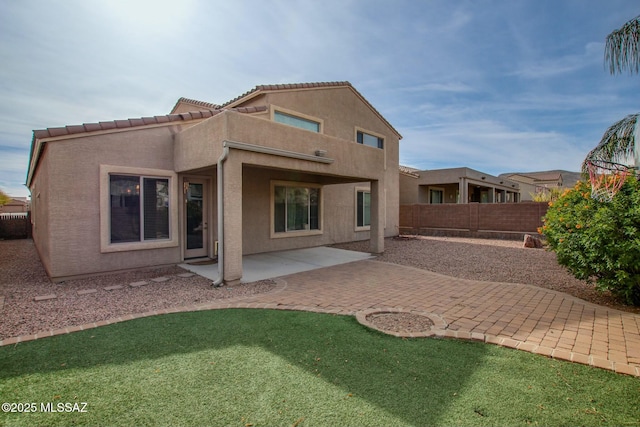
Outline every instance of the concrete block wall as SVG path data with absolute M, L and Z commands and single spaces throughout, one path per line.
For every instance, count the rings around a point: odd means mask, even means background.
M 548 207 L 548 203 L 532 203 L 498 204 L 481 204 L 477 205 L 479 210 L 478 219 L 478 229 L 483 230 L 508 231 L 537 232 L 537 228 L 542 226 L 541 218 L 545 215 Z
M 448 235 L 482 237 L 494 237 L 519 239 L 524 234 L 536 234 L 538 227 L 542 226 L 542 218 L 546 213 L 548 207 L 546 203 L 533 203 L 493 204 L 481 204 L 477 203 L 461 204 L 413 204 L 400 206 L 400 232 L 407 234 Z

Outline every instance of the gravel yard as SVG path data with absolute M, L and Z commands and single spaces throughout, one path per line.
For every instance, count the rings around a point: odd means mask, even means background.
M 124 315 L 250 295 L 273 290 L 275 282 L 268 280 L 231 287 L 212 288 L 210 280 L 196 275 L 186 278 L 177 276 L 188 272 L 179 267 L 160 268 L 97 276 L 54 284 L 50 282 L 40 262 L 31 240 L 0 240 L 0 339 L 104 320 Z M 35 296 L 55 294 L 57 298 L 38 302 L 34 301 Z M 149 284 L 133 287 L 129 284 L 143 281 Z M 107 290 L 103 288 L 122 285 L 120 289 Z M 154 278 L 169 278 L 165 281 L 155 282 Z M 96 291 L 79 296 L 78 292 L 90 292 Z
M 576 279 L 563 267 L 557 264 L 555 253 L 541 249 L 524 249 L 522 241 L 418 236 L 404 236 L 385 240 L 385 252 L 376 260 L 419 268 L 450 276 L 475 280 L 528 284 L 566 293 L 589 302 L 634 313 L 640 313 L 640 308 L 627 306 L 614 299 L 610 294 L 597 292 L 593 285 Z M 339 248 L 367 252 L 370 244 L 366 241 L 335 245 Z
M 209 280 L 199 276 L 179 277 L 187 271 L 177 267 L 150 269 L 72 280 L 59 284 L 53 284 L 48 279 L 31 240 L 0 241 L 0 339 L 104 320 L 118 316 L 217 300 L 247 296 L 272 290 L 276 284 L 269 280 L 229 287 L 212 288 Z M 594 303 L 628 311 L 639 313 L 640 309 L 620 305 L 609 295 L 597 293 L 592 286 L 575 279 L 556 263 L 555 254 L 539 249 L 523 249 L 521 242 L 473 239 L 419 237 L 385 239 L 385 253 L 376 260 L 420 268 L 451 276 L 469 279 L 528 284 L 563 292 Z M 340 248 L 368 252 L 368 241 L 334 245 Z M 44 301 L 34 301 L 35 296 L 55 294 L 57 298 Z M 148 284 L 133 287 L 129 284 L 143 281 Z M 118 289 L 104 290 L 117 285 Z

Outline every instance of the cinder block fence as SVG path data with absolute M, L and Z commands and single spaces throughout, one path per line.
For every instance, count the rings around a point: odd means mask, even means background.
M 400 206 L 400 234 L 413 234 L 443 236 L 476 237 L 510 239 L 522 239 L 525 234 L 537 235 L 537 229 L 543 225 L 542 218 L 546 213 L 548 207 L 547 203 L 525 202 L 521 203 L 482 204 L 478 203 L 460 204 L 416 204 Z

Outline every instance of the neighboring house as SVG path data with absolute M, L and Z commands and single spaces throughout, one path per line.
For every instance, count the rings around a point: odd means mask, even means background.
M 430 204 L 457 203 L 511 203 L 520 201 L 520 189 L 517 182 L 494 176 L 465 167 L 434 170 L 419 170 L 402 166 L 400 170 L 400 203 L 404 205 L 417 203 Z
M 5 204 L 0 206 L 0 213 L 25 213 L 29 211 L 30 207 L 29 199 L 26 197 L 11 197 L 9 201 Z
M 561 170 L 551 170 L 553 171 L 505 173 L 498 175 L 502 178 L 520 183 L 522 201 L 531 201 L 535 195 L 542 193 L 548 192 L 552 189 L 572 188 L 581 177 L 580 173 Z
M 75 276 L 179 263 L 186 259 L 216 256 L 225 283 L 242 279 L 242 255 L 368 239 L 372 253 L 384 251 L 384 237 L 398 235 L 399 212 L 398 183 L 399 134 L 385 119 L 349 82 L 332 82 L 258 86 L 221 106 L 181 97 L 169 115 L 110 121 L 34 131 L 27 182 L 32 194 L 33 239 L 47 273 L 55 282 Z

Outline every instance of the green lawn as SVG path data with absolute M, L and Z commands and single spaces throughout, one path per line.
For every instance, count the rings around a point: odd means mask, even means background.
M 38 413 L 0 413 L 0 425 L 191 425 L 278 426 L 335 425 L 638 425 L 640 421 L 640 380 L 589 367 L 554 360 L 519 351 L 473 342 L 431 339 L 400 339 L 372 331 L 358 324 L 354 318 L 311 313 L 261 310 L 223 310 L 176 314 L 140 319 L 82 332 L 0 348 L 0 395 L 3 402 L 36 403 Z M 41 413 L 40 403 L 61 403 L 87 402 L 86 413 Z

